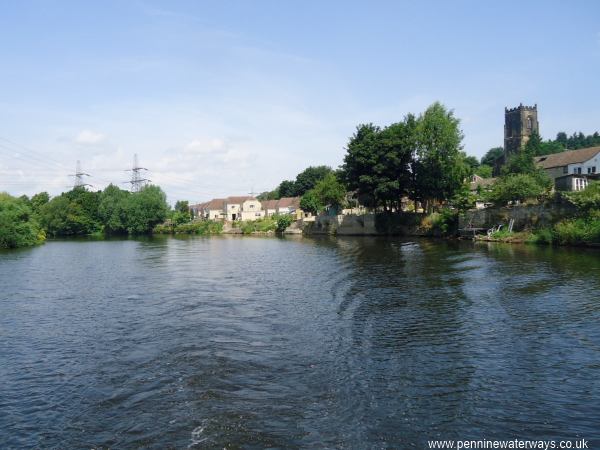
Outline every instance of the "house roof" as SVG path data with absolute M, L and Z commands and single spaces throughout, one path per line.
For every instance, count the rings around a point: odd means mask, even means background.
M 264 210 L 271 209 L 275 209 L 277 208 L 278 200 L 266 200 L 261 202 L 262 207 Z
M 202 208 L 208 210 L 220 210 L 224 209 L 224 205 L 225 199 L 213 199 L 203 204 Z
M 249 200 L 255 200 L 255 197 L 249 196 L 231 196 L 224 199 L 225 203 L 230 204 L 242 204 L 244 201 Z
M 535 161 L 538 166 L 544 169 L 547 169 L 585 162 L 597 155 L 600 151 L 600 146 L 595 147 L 585 148 L 582 149 L 566 151 L 554 154 L 536 157 Z
M 299 208 L 300 201 L 300 197 L 284 197 L 278 200 L 277 207 L 280 208 L 287 208 L 291 207 L 295 208 Z

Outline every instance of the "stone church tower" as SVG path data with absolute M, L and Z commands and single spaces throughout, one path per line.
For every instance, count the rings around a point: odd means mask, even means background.
M 519 106 L 511 109 L 505 108 L 504 143 L 504 160 L 507 161 L 509 156 L 520 151 L 526 144 L 531 134 L 535 133 L 539 134 L 539 126 L 537 114 L 537 104 L 532 107 L 521 104 Z

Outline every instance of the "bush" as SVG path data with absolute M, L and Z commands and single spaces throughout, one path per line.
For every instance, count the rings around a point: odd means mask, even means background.
M 589 184 L 585 190 L 581 191 L 563 193 L 562 195 L 569 201 L 583 211 L 600 210 L 600 182 L 596 181 Z
M 555 225 L 554 230 L 554 238 L 557 243 L 562 244 L 575 244 L 600 243 L 600 220 L 596 218 L 578 218 L 580 219 L 565 220 Z
M 445 208 L 437 212 L 432 213 L 422 219 L 421 228 L 429 234 L 436 236 L 446 236 L 454 234 L 456 231 L 458 223 L 458 212 Z
M 281 232 L 283 232 L 292 224 L 293 220 L 292 216 L 288 215 L 281 215 L 276 218 L 277 224 L 276 231 Z
M 551 244 L 554 242 L 554 238 L 553 231 L 547 228 L 543 228 L 535 231 L 532 233 L 527 241 L 528 243 L 541 244 Z
M 0 193 L 0 248 L 15 248 L 34 245 L 45 241 L 45 234 L 32 214 L 32 210 L 28 203 L 22 199 L 13 197 L 4 193 Z
M 223 224 L 224 223 L 210 220 L 203 220 L 174 226 L 165 224 L 157 225 L 152 232 L 159 234 L 190 234 L 205 235 L 220 234 L 223 229 Z
M 488 195 L 488 199 L 497 204 L 505 204 L 511 201 L 522 201 L 532 198 L 539 198 L 548 192 L 551 187 L 551 182 L 545 174 L 539 173 L 533 174 L 510 174 L 500 178 L 494 184 Z

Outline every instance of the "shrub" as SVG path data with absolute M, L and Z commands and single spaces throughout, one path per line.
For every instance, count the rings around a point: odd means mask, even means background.
M 600 220 L 593 218 L 578 218 L 580 219 L 565 220 L 555 225 L 554 230 L 554 236 L 556 241 L 560 244 L 600 243 Z
M 505 204 L 511 201 L 522 201 L 532 198 L 538 198 L 547 193 L 551 186 L 550 186 L 548 177 L 543 174 L 523 174 L 512 174 L 502 177 L 496 181 L 488 195 L 488 199 L 495 203 L 501 204 Z
M 20 198 L 15 198 L 7 194 L 0 193 L 0 248 L 14 248 L 34 245 L 45 241 L 45 234 L 33 216 L 31 208 L 27 202 Z
M 292 216 L 288 215 L 281 215 L 277 217 L 277 224 L 276 231 L 281 232 L 283 232 L 292 224 L 293 220 Z
M 536 230 L 532 233 L 527 241 L 528 243 L 541 244 L 553 244 L 554 240 L 553 230 L 546 228 Z

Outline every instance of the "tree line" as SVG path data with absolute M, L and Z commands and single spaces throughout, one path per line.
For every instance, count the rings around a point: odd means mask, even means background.
M 78 187 L 51 198 L 45 191 L 29 198 L 25 196 L 17 198 L 4 193 L 0 195 L 0 247 L 11 248 L 32 245 L 43 241 L 46 236 L 56 237 L 63 236 L 81 236 L 93 234 L 116 235 L 132 235 L 149 234 L 157 224 L 162 223 L 172 213 L 166 201 L 166 196 L 160 187 L 151 185 L 145 187 L 138 192 L 132 193 L 111 184 L 102 191 L 89 191 L 82 187 Z

